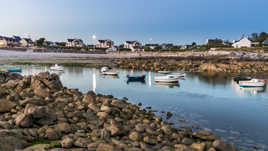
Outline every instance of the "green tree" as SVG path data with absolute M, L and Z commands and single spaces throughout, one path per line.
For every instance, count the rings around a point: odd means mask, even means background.
M 151 48 L 148 46 L 144 46 L 144 51 L 151 51 Z
M 45 38 L 41 38 L 37 40 L 36 41 L 37 46 L 43 46 L 44 41 L 45 43 Z
M 265 32 L 261 32 L 259 35 L 258 41 L 262 43 L 264 41 L 268 38 L 268 34 Z
M 251 35 L 251 39 L 255 41 L 258 39 L 258 33 L 252 33 Z

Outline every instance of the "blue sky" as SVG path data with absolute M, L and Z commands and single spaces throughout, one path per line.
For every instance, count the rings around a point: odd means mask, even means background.
M 91 35 L 96 34 L 98 39 L 112 39 L 118 44 L 126 40 L 139 40 L 144 43 L 148 43 L 151 37 L 153 43 L 171 42 L 177 44 L 189 44 L 195 41 L 199 43 L 204 43 L 207 38 L 224 38 L 229 40 L 238 39 L 244 34 L 248 34 L 255 32 L 268 31 L 268 22 L 267 18 L 268 12 L 267 8 L 268 4 L 268 0 L 171 0 L 1 0 L 0 11 L 0 35 L 4 35 L 11 36 L 15 34 L 22 36 L 30 36 L 34 39 L 41 37 L 45 37 L 49 40 L 58 41 L 66 41 L 67 38 L 81 38 L 87 43 L 92 43 Z

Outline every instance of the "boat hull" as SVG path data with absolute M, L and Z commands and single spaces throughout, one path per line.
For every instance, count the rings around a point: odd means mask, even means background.
M 263 80 L 253 79 L 249 81 L 240 81 L 239 84 L 240 87 L 264 87 L 265 85 L 265 81 Z
M 8 69 L 8 72 L 22 72 L 22 69 L 18 68 L 16 69 Z
M 51 67 L 50 70 L 60 71 L 64 71 L 64 69 L 63 68 L 59 68 Z
M 263 87 L 266 85 L 264 84 L 265 83 L 260 82 L 251 84 L 250 83 L 248 84 L 240 84 L 240 87 Z
M 115 76 L 119 75 L 115 72 L 101 72 L 102 75 L 106 75 Z
M 129 82 L 130 81 L 145 81 L 145 76 L 127 76 Z

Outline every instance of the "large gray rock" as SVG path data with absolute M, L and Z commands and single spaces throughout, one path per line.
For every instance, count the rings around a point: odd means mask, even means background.
M 213 145 L 217 150 L 222 151 L 236 151 L 236 148 L 230 144 L 225 142 L 221 140 L 215 140 L 213 143 Z
M 65 148 L 71 148 L 73 146 L 74 140 L 73 139 L 69 137 L 66 137 L 60 142 L 62 147 Z
M 18 115 L 15 120 L 16 125 L 24 128 L 28 128 L 32 126 L 33 124 L 33 119 L 31 115 L 22 113 Z
M 78 138 L 74 143 L 74 145 L 78 147 L 85 148 L 88 146 L 89 143 L 90 145 L 91 141 L 89 139 L 85 138 Z
M 27 139 L 20 134 L 19 131 L 13 130 L 0 130 L 0 151 L 13 151 L 17 149 L 22 149 L 26 147 L 26 146 L 30 144 L 26 141 Z
M 10 110 L 16 106 L 16 104 L 15 103 L 5 99 L 0 99 L 0 113 L 9 112 Z
M 99 143 L 97 150 L 95 151 L 116 151 L 119 149 L 117 149 L 113 146 L 109 144 L 107 144 L 101 143 L 100 145 Z
M 24 110 L 24 114 L 28 114 L 32 115 L 33 118 L 40 118 L 45 117 L 47 113 L 46 114 L 46 110 L 45 107 L 41 106 L 39 106 L 31 104 L 27 104 Z

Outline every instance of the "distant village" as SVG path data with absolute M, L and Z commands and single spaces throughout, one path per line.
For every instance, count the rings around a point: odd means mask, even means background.
M 243 36 L 238 40 L 233 40 L 232 42 L 219 38 L 211 39 L 207 39 L 205 43 L 201 45 L 197 45 L 194 41 L 189 45 L 177 45 L 170 43 L 164 43 L 160 44 L 152 43 L 148 43 L 143 45 L 142 43 L 136 40 L 132 41 L 125 41 L 123 44 L 116 46 L 113 40 L 108 39 L 102 40 L 98 40 L 96 45 L 86 45 L 82 39 L 75 38 L 69 39 L 65 42 L 55 42 L 49 41 L 45 38 L 41 38 L 34 41 L 30 38 L 23 38 L 19 36 L 8 37 L 4 36 L 0 36 L 0 48 L 4 49 L 5 48 L 9 48 L 26 49 L 30 48 L 31 49 L 72 49 L 84 51 L 132 51 L 132 52 L 139 51 L 181 51 L 197 49 L 202 50 L 208 50 L 220 48 L 242 48 L 263 47 L 268 46 L 268 34 L 264 32 L 260 33 L 254 33 L 249 36 Z

